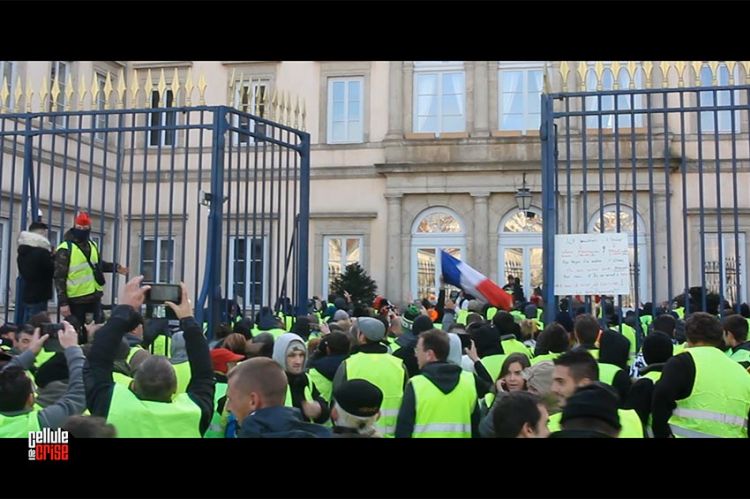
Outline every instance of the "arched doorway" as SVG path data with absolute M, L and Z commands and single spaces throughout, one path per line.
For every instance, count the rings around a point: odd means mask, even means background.
M 464 225 L 459 216 L 453 211 L 445 207 L 433 207 L 422 212 L 416 217 L 411 229 L 411 265 L 410 286 L 412 299 L 419 299 L 438 294 L 442 270 L 439 255 L 439 250 L 444 250 L 460 260 L 465 255 L 466 239 Z
M 638 301 L 644 303 L 651 301 L 649 283 L 648 237 L 645 223 L 640 215 L 635 218 L 631 207 L 621 204 L 619 216 L 619 232 L 629 234 L 630 284 L 630 294 L 622 297 L 622 308 L 633 308 L 637 305 L 636 300 L 636 272 L 638 276 Z M 588 233 L 617 232 L 617 209 L 615 205 L 609 205 L 594 214 L 589 221 L 588 228 Z M 635 254 L 637 248 L 638 262 L 636 269 Z M 604 231 L 601 228 L 602 219 L 604 223 Z
M 542 234 L 543 222 L 540 210 L 532 206 L 528 211 L 524 212 L 515 209 L 504 216 L 499 225 L 499 244 L 498 253 L 499 263 L 498 267 L 499 271 L 498 284 L 504 286 L 507 282 L 507 277 L 511 275 L 520 279 L 526 298 L 530 297 L 534 288 L 541 286 L 543 282 L 542 251 L 543 245 Z

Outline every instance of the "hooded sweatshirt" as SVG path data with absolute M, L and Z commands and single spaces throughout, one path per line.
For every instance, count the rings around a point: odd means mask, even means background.
M 22 231 L 18 239 L 17 262 L 20 275 L 24 280 L 23 298 L 24 303 L 38 303 L 52 299 L 53 294 L 54 260 L 51 250 L 51 244 L 47 238 L 34 232 Z
M 321 438 L 330 437 L 330 429 L 319 425 L 303 422 L 299 409 L 283 406 L 275 406 L 257 410 L 243 420 L 237 435 L 240 438 Z
M 287 376 L 292 398 L 292 406 L 302 411 L 302 403 L 305 399 L 305 388 L 311 383 L 306 373 L 295 374 L 288 372 L 286 362 L 287 353 L 292 346 L 296 343 L 305 353 L 305 358 L 307 358 L 307 350 L 301 337 L 293 333 L 285 333 L 277 338 L 274 343 L 273 350 L 272 359 L 283 368 Z M 313 383 L 312 396 L 312 401 L 316 401 L 320 404 L 322 411 L 320 416 L 313 421 L 317 423 L 323 423 L 329 418 L 330 412 L 329 406 Z
M 462 371 L 460 366 L 444 362 L 435 362 L 425 365 L 420 372 L 443 393 L 447 394 L 453 391 L 458 384 Z M 408 382 L 398 415 L 395 432 L 396 438 L 411 438 L 414 430 L 416 415 L 416 399 L 413 384 Z M 474 406 L 471 416 L 472 438 L 477 438 L 480 418 L 479 403 Z M 479 394 L 479 385 L 477 388 Z

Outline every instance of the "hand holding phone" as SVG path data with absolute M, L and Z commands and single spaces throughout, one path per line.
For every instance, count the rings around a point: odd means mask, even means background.
M 151 305 L 162 305 L 168 301 L 178 305 L 182 302 L 182 290 L 179 284 L 168 284 L 149 282 L 143 282 L 142 285 L 150 287 L 145 294 L 144 303 Z
M 59 332 L 63 331 L 64 325 L 60 323 L 42 323 L 40 326 L 40 332 L 43 336 L 47 336 L 47 340 L 44 343 L 44 350 L 48 352 L 62 352 L 64 349 L 59 340 Z

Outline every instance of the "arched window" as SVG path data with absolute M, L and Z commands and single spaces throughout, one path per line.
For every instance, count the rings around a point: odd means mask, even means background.
M 502 286 L 506 285 L 508 277 L 519 278 L 526 298 L 528 299 L 535 288 L 541 286 L 543 282 L 542 251 L 543 243 L 542 238 L 543 220 L 539 209 L 531 207 L 526 213 L 513 209 L 503 217 L 499 225 L 498 250 L 498 272 L 499 276 L 498 283 Z
M 433 295 L 437 296 L 442 272 L 439 255 L 441 248 L 460 260 L 465 253 L 465 232 L 463 222 L 455 212 L 446 207 L 433 207 L 422 212 L 416 217 L 412 226 L 411 261 L 411 296 L 415 299 L 421 299 Z
M 633 210 L 628 206 L 620 205 L 619 216 L 619 231 L 618 227 L 618 214 L 616 205 L 609 205 L 594 214 L 589 221 L 588 228 L 588 233 L 617 232 L 629 234 L 629 250 L 631 283 L 629 296 L 622 296 L 622 306 L 632 308 L 636 305 L 635 286 L 637 272 L 638 282 L 638 301 L 643 303 L 651 301 L 649 283 L 649 258 L 647 226 L 640 215 L 634 216 Z M 637 270 L 635 262 L 636 251 L 638 260 Z

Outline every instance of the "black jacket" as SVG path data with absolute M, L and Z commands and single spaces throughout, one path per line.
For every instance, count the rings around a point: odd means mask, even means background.
M 642 377 L 633 383 L 627 396 L 624 408 L 635 410 L 641 420 L 644 428 L 646 428 L 648 423 L 648 419 L 651 413 L 651 404 L 653 396 L 653 392 L 655 384 L 650 378 Z M 640 371 L 641 376 L 651 372 L 662 372 L 665 363 L 656 363 L 646 367 Z
M 399 337 L 395 342 L 400 345 L 399 349 L 393 353 L 394 356 L 402 360 L 410 378 L 421 373 L 420 372 L 415 355 L 415 348 L 417 343 L 418 337 L 412 333 L 408 332 Z
M 692 392 L 696 375 L 696 368 L 692 355 L 686 354 L 680 354 L 670 358 L 664 366 L 662 376 L 654 388 L 651 409 L 654 438 L 666 438 L 672 435 L 668 422 L 676 405 L 676 401 L 688 398 Z M 748 415 L 750 419 L 750 410 Z
M 458 384 L 462 371 L 461 367 L 445 362 L 434 362 L 424 366 L 421 373 L 445 394 L 452 392 Z M 398 415 L 395 431 L 395 438 L 411 438 L 414 430 L 416 414 L 416 400 L 413 386 L 410 382 L 406 387 Z M 474 406 L 471 416 L 471 433 L 473 438 L 479 437 L 480 408 L 477 400 Z M 480 391 L 480 381 L 476 376 L 477 391 Z
M 54 258 L 51 252 L 51 246 L 49 240 L 43 236 L 32 232 L 22 231 L 19 236 L 18 242 L 17 259 L 18 271 L 24 281 L 23 298 L 24 303 L 37 303 L 50 300 L 53 296 Z
M 115 356 L 125 334 L 135 328 L 141 317 L 131 306 L 121 305 L 113 309 L 111 317 L 97 333 L 84 367 L 83 373 L 86 390 L 87 405 L 92 415 L 106 417 L 109 412 L 114 386 L 112 375 Z M 213 414 L 215 384 L 213 371 L 207 344 L 200 327 L 192 316 L 180 321 L 184 336 L 188 359 L 191 371 L 191 378 L 186 390 L 190 398 L 201 410 L 199 429 L 201 435 L 205 433 Z
M 330 437 L 330 430 L 323 426 L 303 421 L 299 409 L 283 406 L 275 406 L 257 410 L 243 419 L 237 435 L 240 438 L 321 438 Z
M 309 383 L 309 379 L 307 373 L 293 374 L 286 372 L 292 398 L 292 406 L 302 411 L 302 402 L 305 400 L 304 397 L 305 390 Z M 317 423 L 321 424 L 328 420 L 330 415 L 330 409 L 328 404 L 322 396 L 315 385 L 313 385 L 312 396 L 312 401 L 316 401 L 320 404 L 322 411 L 319 417 L 311 421 Z

